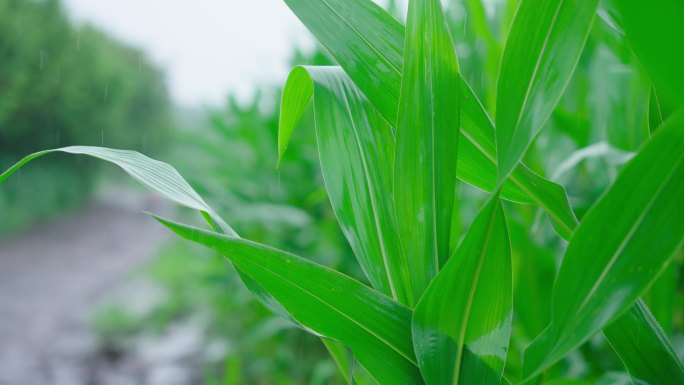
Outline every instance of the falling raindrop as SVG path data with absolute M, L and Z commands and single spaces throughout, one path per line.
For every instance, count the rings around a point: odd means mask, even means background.
M 44 65 L 44 52 L 42 49 L 40 52 L 40 62 L 39 67 L 41 72 L 43 71 Z
M 463 34 L 466 35 L 467 21 L 467 15 L 468 17 L 467 10 L 464 14 L 463 22 L 464 20 Z
M 101 145 L 104 146 L 104 131 L 102 128 L 101 133 Z
M 104 95 L 104 102 L 106 103 L 108 100 L 108 85 L 105 86 Z

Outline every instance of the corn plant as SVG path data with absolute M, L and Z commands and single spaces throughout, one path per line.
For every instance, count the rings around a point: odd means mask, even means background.
M 231 261 L 245 284 L 267 308 L 322 338 L 349 384 L 406 385 L 533 383 L 577 384 L 584 382 L 549 376 L 553 367 L 601 331 L 635 384 L 684 384 L 684 367 L 667 336 L 640 298 L 671 264 L 684 243 L 684 115 L 677 107 L 684 102 L 684 54 L 684 4 L 675 0 L 654 0 L 647 5 L 631 0 L 600 2 L 596 0 L 519 0 L 501 56 L 493 120 L 463 76 L 440 0 L 410 0 L 405 26 L 370 0 L 284 0 L 333 57 L 338 66 L 294 68 L 286 83 L 282 100 L 278 144 L 281 159 L 308 104 L 313 103 L 321 167 L 332 208 L 371 286 L 298 256 L 241 238 L 170 166 L 134 152 L 92 147 L 69 147 L 32 154 L 0 176 L 0 183 L 30 160 L 54 151 L 89 155 L 116 164 L 146 186 L 177 203 L 200 211 L 210 229 L 200 229 L 155 216 L 177 235 L 215 250 Z M 578 222 L 563 187 L 530 170 L 522 158 L 551 115 L 574 72 L 590 30 L 598 12 L 624 35 L 653 84 L 649 120 L 650 138 L 621 170 L 615 181 Z M 514 309 L 509 216 L 520 205 L 536 205 L 548 216 L 558 237 L 568 242 L 550 293 L 543 293 L 550 302 L 549 322 L 525 350 L 520 371 L 509 370 L 507 363 Z M 461 240 L 454 230 L 455 190 L 464 182 L 490 194 Z

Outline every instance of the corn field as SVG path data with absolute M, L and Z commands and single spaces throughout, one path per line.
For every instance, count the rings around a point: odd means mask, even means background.
M 348 384 L 410 385 L 481 384 L 593 384 L 609 371 L 621 373 L 634 384 L 684 384 L 684 366 L 670 337 L 681 332 L 681 302 L 676 295 L 684 240 L 684 112 L 678 107 L 684 103 L 684 3 L 678 0 L 522 0 L 509 2 L 510 19 L 500 23 L 498 42 L 479 0 L 467 0 L 476 38 L 489 43 L 480 85 L 465 76 L 474 60 L 461 60 L 458 39 L 440 0 L 410 0 L 405 25 L 371 0 L 284 0 L 335 61 L 334 67 L 298 66 L 291 71 L 283 91 L 278 138 L 279 159 L 287 157 L 288 142 L 296 139 L 296 126 L 312 104 L 321 168 L 331 207 L 367 279 L 365 283 L 291 253 L 244 239 L 171 166 L 133 151 L 77 146 L 48 150 L 27 156 L 0 176 L 0 184 L 31 160 L 55 152 L 88 155 L 117 165 L 142 184 L 174 202 L 198 210 L 208 225 L 202 229 L 153 216 L 176 235 L 225 255 L 255 298 L 272 311 L 322 339 Z M 566 107 L 570 98 L 583 109 L 606 102 L 585 97 L 573 99 L 591 34 L 627 48 L 625 55 L 635 58 L 646 92 L 633 104 L 627 91 L 612 98 L 623 107 L 608 110 L 610 122 L 636 108 L 643 112 L 633 150 L 596 195 L 569 194 L 559 178 L 547 177 L 540 165 L 560 149 L 541 140 L 567 114 L 573 128 L 581 119 Z M 591 367 L 598 359 L 587 353 L 598 343 L 619 359 L 607 370 L 573 370 L 573 361 Z M 544 263 L 533 244 L 543 234 L 556 246 Z M 581 135 L 592 138 L 601 128 L 589 121 Z M 580 162 L 569 162 L 564 172 L 580 171 Z M 590 148 L 591 140 L 578 140 L 580 150 Z M 464 226 L 463 212 L 474 213 Z M 518 218 L 533 217 L 520 227 Z M 588 81 L 587 89 L 604 87 Z M 625 139 L 627 130 L 612 135 Z M 595 34 L 597 27 L 611 33 Z

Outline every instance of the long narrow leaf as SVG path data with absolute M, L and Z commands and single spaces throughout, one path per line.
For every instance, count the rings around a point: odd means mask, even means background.
M 396 119 L 399 100 L 399 90 L 402 79 L 404 43 L 404 27 L 383 9 L 369 0 L 285 0 L 289 7 L 328 50 L 359 88 L 376 107 L 381 114 L 393 125 Z M 494 127 L 481 104 L 465 81 L 461 78 L 461 136 L 459 140 L 457 174 L 460 179 L 486 191 L 493 192 L 497 183 L 496 149 Z M 568 202 L 566 194 L 562 187 L 541 177 L 521 165 L 513 172 L 511 180 L 504 183 L 502 198 L 522 203 L 536 204 L 543 208 L 551 217 L 555 228 L 562 237 L 568 239 L 577 222 Z M 281 155 L 285 147 L 281 146 Z
M 643 302 L 639 300 L 626 314 L 604 329 L 604 334 L 625 365 L 635 384 L 664 385 L 673 385 L 684 384 L 684 366 L 679 359 L 675 350 L 672 346 L 665 333 Z
M 432 279 L 437 273 L 441 264 L 448 259 L 451 221 L 455 195 L 459 130 L 459 92 L 460 82 L 456 53 L 441 5 L 440 0 L 410 0 L 405 45 L 408 49 L 404 58 L 404 68 L 398 112 L 394 166 L 394 193 L 396 217 L 402 246 L 409 265 L 414 300 L 418 300 Z
M 15 172 L 32 160 L 51 153 L 60 152 L 81 155 L 88 155 L 117 165 L 135 179 L 151 190 L 178 204 L 198 210 L 202 214 L 212 227 L 225 234 L 234 237 L 238 237 L 237 233 L 209 206 L 173 167 L 165 163 L 155 160 L 136 152 L 98 147 L 82 146 L 73 146 L 38 152 L 27 156 L 2 174 L 0 180 L 0 185 Z M 263 305 L 273 312 L 286 319 L 290 319 L 289 315 L 282 308 L 264 289 L 238 269 L 238 273 L 245 284 Z
M 170 200 L 181 205 L 198 210 L 209 215 L 214 224 L 220 227 L 226 234 L 236 236 L 236 234 L 225 221 L 218 216 L 182 177 L 173 167 L 165 163 L 157 161 L 137 152 L 98 147 L 82 146 L 72 146 L 38 152 L 27 156 L 0 175 L 0 185 L 15 172 L 30 161 L 48 154 L 58 152 L 87 155 L 112 163 L 120 167 L 132 177 L 148 188 L 160 194 Z
M 381 7 L 369 0 L 284 0 L 287 5 L 337 60 L 340 65 L 347 70 L 353 65 L 354 71 L 347 72 L 356 84 L 375 105 L 388 122 L 394 124 L 397 118 L 398 104 L 401 82 L 401 70 L 403 61 L 404 27 Z M 383 44 L 376 44 L 373 39 L 381 39 Z M 394 80 L 388 82 L 385 78 L 389 76 Z M 357 73 L 367 75 L 356 77 Z
M 290 74 L 283 93 L 279 133 L 279 141 L 284 148 L 300 115 L 313 96 L 314 102 L 316 131 L 323 175 L 332 206 L 345 235 L 374 288 L 407 304 L 412 304 L 411 282 L 407 264 L 401 253 L 392 198 L 392 169 L 395 143 L 392 128 L 351 81 L 340 67 L 297 67 Z
M 684 16 L 684 2 L 677 0 L 649 0 L 647 7 L 642 1 L 632 0 L 610 0 L 611 9 L 617 12 L 617 18 L 626 34 L 632 48 L 658 90 L 663 92 L 667 97 L 677 101 L 680 106 L 684 104 L 684 51 L 682 47 L 681 39 L 684 34 L 684 24 L 681 20 Z
M 504 181 L 518 164 L 532 141 L 552 112 L 571 76 L 578 61 L 593 21 L 598 0 L 522 0 L 519 5 L 505 45 L 497 87 L 496 125 L 497 129 L 498 181 Z
M 684 206 L 680 203 L 684 192 L 684 112 L 673 115 L 656 134 L 625 167 L 614 184 L 587 214 L 573 235 L 554 286 L 552 297 L 552 320 L 548 328 L 526 351 L 524 371 L 527 376 L 534 375 L 555 362 L 626 311 L 669 264 L 675 251 L 681 246 L 684 239 Z
M 156 219 L 182 237 L 213 249 L 225 256 L 237 267 L 261 285 L 302 325 L 323 336 L 339 341 L 351 349 L 359 361 L 380 384 L 387 385 L 422 384 L 411 342 L 411 310 L 387 297 L 340 273 L 282 251 L 248 241 L 175 223 L 161 218 Z
M 500 201 L 497 195 L 487 205 L 476 218 L 465 238 L 440 273 L 431 284 L 416 308 L 413 319 L 413 338 L 419 365 L 427 385 L 460 384 L 488 384 L 497 385 L 501 382 L 511 328 L 512 308 L 512 288 L 511 253 L 506 223 Z

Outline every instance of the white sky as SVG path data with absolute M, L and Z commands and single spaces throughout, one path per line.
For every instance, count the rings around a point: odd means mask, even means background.
M 88 22 L 104 30 L 120 40 L 143 49 L 155 63 L 164 69 L 172 97 L 177 103 L 184 105 L 211 104 L 222 104 L 230 91 L 242 98 L 252 96 L 256 84 L 276 84 L 284 81 L 289 71 L 288 60 L 295 45 L 310 50 L 314 45 L 313 40 L 304 27 L 281 0 L 63 0 L 64 5 L 75 20 Z

